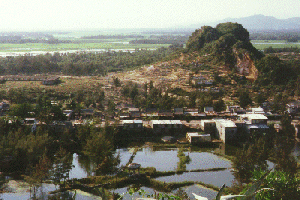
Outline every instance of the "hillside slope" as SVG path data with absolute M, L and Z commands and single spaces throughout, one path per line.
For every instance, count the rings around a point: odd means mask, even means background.
M 211 57 L 211 61 L 215 64 L 221 66 L 225 66 L 229 70 L 236 70 L 239 74 L 247 76 L 249 78 L 256 80 L 258 73 L 257 69 L 255 68 L 254 61 L 263 57 L 263 54 L 253 47 L 250 41 L 249 37 L 249 33 L 241 24 L 233 23 L 224 23 L 218 24 L 215 28 L 208 26 L 204 26 L 194 32 L 189 38 L 187 42 L 187 48 L 189 52 L 196 52 L 202 55 L 206 55 Z

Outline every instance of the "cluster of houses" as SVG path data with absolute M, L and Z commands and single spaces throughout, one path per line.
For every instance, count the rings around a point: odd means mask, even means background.
M 37 75 L 30 76 L 22 75 L 7 75 L 5 76 L 0 76 L 0 82 L 11 81 L 41 81 L 41 84 L 44 85 L 52 85 L 59 84 L 61 81 L 59 76 L 55 76 Z
M 253 108 L 249 111 L 238 114 L 242 109 L 237 106 L 228 106 L 227 111 L 222 113 L 218 113 L 214 112 L 212 107 L 206 107 L 204 113 L 199 113 L 197 109 L 189 109 L 177 108 L 172 111 L 163 111 L 159 112 L 154 109 L 150 111 L 140 112 L 138 108 L 134 108 L 128 109 L 126 114 L 120 114 L 119 124 L 124 130 L 141 131 L 147 128 L 151 129 L 153 133 L 162 136 L 171 135 L 175 135 L 179 133 L 186 133 L 186 139 L 191 143 L 211 142 L 213 138 L 225 143 L 230 142 L 239 141 L 254 135 L 266 133 L 269 129 L 267 124 L 268 118 L 262 108 Z M 186 122 L 190 120 L 183 119 L 187 116 L 192 118 L 192 123 Z M 196 130 L 191 132 L 187 132 L 190 130 Z
M 218 113 L 214 112 L 213 107 L 206 107 L 203 112 L 199 112 L 199 110 L 195 108 L 177 108 L 167 111 L 160 111 L 156 109 L 147 109 L 144 111 L 130 105 L 117 106 L 119 111 L 117 116 L 109 120 L 112 124 L 116 124 L 121 131 L 125 130 L 128 132 L 138 132 L 142 138 L 146 128 L 149 130 L 156 136 L 173 136 L 186 134 L 186 140 L 191 143 L 211 142 L 215 140 L 225 143 L 246 141 L 250 137 L 267 133 L 269 129 L 268 122 L 268 118 L 269 114 L 265 112 L 263 108 L 252 108 L 249 110 L 244 110 L 238 106 L 228 106 L 226 111 Z M 73 127 L 81 125 L 85 119 L 92 119 L 96 117 L 100 118 L 102 122 L 99 126 L 103 126 L 105 116 L 96 112 L 92 109 L 82 109 L 80 112 L 81 120 L 74 120 L 74 112 L 71 110 L 64 110 L 65 114 L 72 123 Z M 296 134 L 298 133 L 297 128 L 299 125 L 295 122 Z
M 125 104 L 116 106 L 117 111 L 115 117 L 106 118 L 103 113 L 97 112 L 93 109 L 81 109 L 79 113 L 69 110 L 62 111 L 67 117 L 67 121 L 52 123 L 57 130 L 63 130 L 66 128 L 73 128 L 81 125 L 96 118 L 100 119 L 98 126 L 102 126 L 108 121 L 112 124 L 117 125 L 121 131 L 126 130 L 127 133 L 136 132 L 142 137 L 146 129 L 150 131 L 154 135 L 160 137 L 169 136 L 186 135 L 186 141 L 193 143 L 199 143 L 216 141 L 220 141 L 224 143 L 237 142 L 243 141 L 251 137 L 262 134 L 267 133 L 269 129 L 268 122 L 272 116 L 265 112 L 263 108 L 252 108 L 248 110 L 244 110 L 238 106 L 228 106 L 226 111 L 222 112 L 215 112 L 212 107 L 205 107 L 203 112 L 199 112 L 198 108 L 176 108 L 172 110 L 159 110 L 154 108 L 150 109 L 142 110 L 131 105 Z M 293 103 L 287 105 L 287 111 L 291 114 L 297 114 L 300 110 L 300 103 Z M 31 125 L 38 124 L 34 118 L 29 118 L 24 120 L 24 125 Z M 9 109 L 9 103 L 2 102 L 0 105 L 0 110 L 5 111 Z M 298 131 L 300 128 L 300 123 L 293 123 L 296 131 L 295 137 L 298 137 Z M 280 126 L 276 126 L 274 127 L 280 129 Z

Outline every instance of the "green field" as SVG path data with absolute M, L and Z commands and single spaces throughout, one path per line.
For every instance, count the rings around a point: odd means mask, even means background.
M 146 39 L 151 39 L 150 35 L 151 36 L 161 36 L 166 34 L 159 32 L 147 33 L 146 30 L 113 30 L 85 31 L 80 31 L 58 32 L 48 33 L 53 35 L 57 39 L 61 41 L 68 41 L 71 43 L 60 43 L 56 44 L 40 43 L 22 43 L 18 44 L 10 43 L 0 43 L 0 52 L 10 52 L 14 53 L 23 52 L 42 51 L 46 52 L 61 51 L 76 50 L 80 51 L 89 50 L 99 50 L 97 49 L 106 50 L 130 50 L 138 48 L 141 49 L 156 49 L 162 47 L 167 47 L 171 44 L 128 44 L 130 40 L 135 40 L 135 38 L 111 39 L 80 39 L 85 36 L 110 35 L 142 35 Z M 300 48 L 300 43 L 288 43 L 284 40 L 251 40 L 252 43 L 257 49 L 262 50 L 271 46 L 272 48 L 296 47 Z M 175 33 L 167 33 L 174 36 L 179 34 L 174 32 Z
M 111 42 L 90 43 L 86 42 L 80 42 L 78 43 L 66 43 L 54 44 L 36 43 L 14 44 L 10 44 L 8 43 L 4 44 L 0 44 L 0 52 L 21 52 L 42 51 L 54 51 L 75 50 L 85 50 L 102 49 L 107 50 L 112 49 L 120 49 L 124 50 L 129 49 L 127 50 L 139 48 L 140 49 L 156 49 L 162 47 L 167 47 L 170 45 L 168 44 L 127 44 Z
M 285 48 L 296 47 L 300 48 L 300 43 L 288 43 L 284 40 L 253 40 L 251 41 L 254 47 L 260 50 L 262 50 L 269 47 L 276 48 Z

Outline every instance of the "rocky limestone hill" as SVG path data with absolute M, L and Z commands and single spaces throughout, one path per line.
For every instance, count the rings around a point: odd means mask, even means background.
M 211 57 L 210 60 L 216 65 L 222 66 L 226 67 L 229 71 L 234 70 L 241 75 L 243 75 L 252 80 L 256 80 L 258 76 L 258 71 L 255 66 L 254 61 L 259 59 L 263 57 L 263 54 L 256 49 L 251 43 L 249 37 L 249 33 L 241 24 L 233 23 L 220 23 L 215 28 L 208 26 L 204 26 L 200 29 L 198 29 L 190 36 L 186 46 L 189 52 L 196 52 L 200 55 L 207 55 Z

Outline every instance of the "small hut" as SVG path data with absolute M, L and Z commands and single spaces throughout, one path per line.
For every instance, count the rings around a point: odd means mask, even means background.
M 132 163 L 128 165 L 128 167 L 129 171 L 133 171 L 134 173 L 135 169 L 136 171 L 137 169 L 139 174 L 139 170 L 141 166 L 141 165 L 136 163 Z

